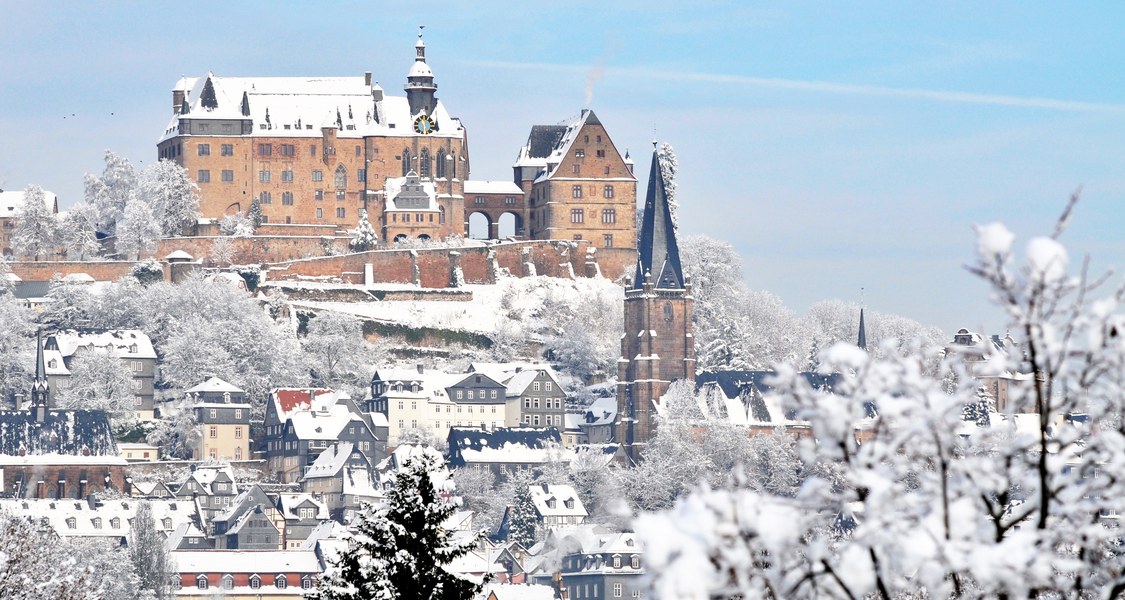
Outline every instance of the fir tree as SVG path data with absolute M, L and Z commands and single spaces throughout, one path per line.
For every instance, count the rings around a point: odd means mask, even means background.
M 980 427 L 990 427 L 990 413 L 993 409 L 993 400 L 992 395 L 986 387 L 982 386 L 977 388 L 975 401 L 969 403 L 964 406 L 962 414 L 964 420 L 974 422 Z
M 262 225 L 262 210 L 260 201 L 256 196 L 250 203 L 247 212 L 247 218 L 250 222 L 251 225 L 255 230 Z
M 482 586 L 449 573 L 443 566 L 468 553 L 477 539 L 456 543 L 442 525 L 456 510 L 455 506 L 444 501 L 441 492 L 452 491 L 452 483 L 436 450 L 427 448 L 423 453 L 410 459 L 402 470 L 395 475 L 395 487 L 388 492 L 386 502 L 361 514 L 357 525 L 359 530 L 349 541 L 348 547 L 331 566 L 309 598 L 321 600 L 468 600 L 475 597 Z
M 378 241 L 377 236 L 369 221 L 366 209 L 360 209 L 357 228 L 351 232 L 352 239 L 350 240 L 349 245 L 353 250 L 362 252 L 373 249 L 376 245 Z
M 530 486 L 534 484 L 524 482 L 519 487 L 513 503 L 509 508 L 508 519 L 509 530 L 508 541 L 517 542 L 524 547 L 529 548 L 537 542 L 537 533 L 538 519 L 530 491 Z

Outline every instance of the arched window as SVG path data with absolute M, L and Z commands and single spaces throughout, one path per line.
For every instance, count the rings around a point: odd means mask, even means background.
M 283 589 L 287 588 L 287 577 L 283 574 L 278 574 L 275 579 L 275 586 L 279 589 Z
M 421 152 L 419 160 L 419 175 L 423 178 L 431 178 L 432 174 L 430 157 L 428 149 L 424 148 Z
M 346 169 L 343 165 L 339 165 L 335 171 L 335 187 L 339 189 L 343 189 L 347 187 L 347 173 Z
M 449 178 L 457 178 L 457 167 L 458 157 L 451 151 L 449 155 L 450 171 Z
M 402 152 L 402 176 L 406 176 L 412 169 L 410 151 L 407 147 Z
M 438 152 L 436 159 L 435 170 L 437 179 L 446 177 L 446 164 L 448 155 L 445 149 L 441 148 Z

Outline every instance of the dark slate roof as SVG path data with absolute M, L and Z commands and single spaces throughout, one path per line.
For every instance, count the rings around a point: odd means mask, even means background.
M 463 462 L 460 455 L 463 450 L 479 451 L 485 448 L 502 448 L 506 446 L 519 446 L 535 449 L 544 448 L 551 444 L 561 445 L 561 434 L 556 427 L 542 428 L 499 428 L 492 430 L 461 428 L 450 428 L 448 440 L 450 462 L 452 466 L 460 466 Z
M 566 125 L 536 125 L 532 127 L 528 140 L 528 156 L 534 158 L 544 158 L 550 155 L 555 148 L 559 143 L 567 129 Z
M 639 259 L 633 288 L 641 288 L 644 282 L 646 272 L 652 274 L 654 284 L 657 289 L 682 289 L 684 285 L 684 278 L 679 255 L 678 246 L 664 182 L 659 165 L 658 152 L 654 149 L 638 249 Z
M 50 410 L 42 424 L 36 421 L 31 410 L 6 410 L 0 412 L 0 455 L 18 456 L 23 455 L 57 454 L 79 456 L 119 456 L 107 415 L 101 411 L 71 410 Z
M 696 377 L 696 389 L 698 390 L 709 384 L 717 385 L 728 398 L 744 397 L 753 404 L 758 397 L 773 392 L 773 386 L 768 383 L 776 375 L 776 371 L 758 370 L 733 370 L 729 371 L 706 371 L 698 373 Z M 802 372 L 800 373 L 814 390 L 838 394 L 835 388 L 839 380 L 839 373 L 824 374 L 813 372 Z M 878 411 L 874 404 L 865 402 L 865 412 L 868 417 L 875 417 Z M 751 405 L 756 410 L 765 410 L 764 404 L 760 407 Z M 791 413 L 787 418 L 795 418 Z

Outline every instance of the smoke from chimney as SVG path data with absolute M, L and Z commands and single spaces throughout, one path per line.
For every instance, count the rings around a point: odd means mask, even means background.
M 599 61 L 599 63 L 592 67 L 587 74 L 585 85 L 585 102 L 583 106 L 590 107 L 592 103 L 595 84 L 604 76 L 604 67 L 603 63 Z

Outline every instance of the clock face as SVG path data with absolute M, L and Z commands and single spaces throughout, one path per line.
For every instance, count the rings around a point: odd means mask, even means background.
M 421 115 L 414 120 L 414 128 L 416 132 L 423 135 L 427 135 L 434 132 L 436 129 L 436 124 L 430 116 L 426 115 Z

